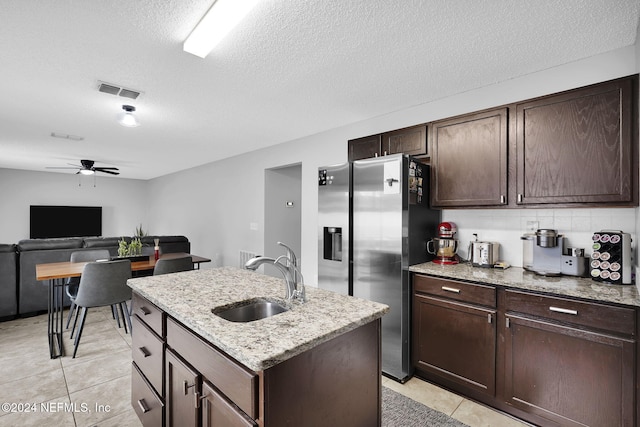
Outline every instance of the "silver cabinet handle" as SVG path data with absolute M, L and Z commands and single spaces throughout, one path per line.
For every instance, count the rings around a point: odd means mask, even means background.
M 150 409 L 146 404 L 145 400 L 144 399 L 140 399 L 139 401 L 138 399 L 138 404 L 143 413 L 146 413 L 150 411 Z
M 184 395 L 187 395 L 188 393 L 188 389 L 196 386 L 196 384 L 189 385 L 187 380 L 184 380 L 183 383 L 183 389 Z
M 506 203 L 506 199 L 505 195 L 501 195 L 500 198 L 500 202 L 501 204 L 505 204 Z
M 151 354 L 146 348 L 146 347 L 142 346 L 144 347 L 139 347 L 139 351 L 142 353 L 145 358 L 150 356 Z
M 492 322 L 492 315 L 490 312 L 488 315 L 488 323 L 491 324 Z
M 442 286 L 441 289 L 448 292 L 459 293 L 460 293 L 460 289 L 453 288 L 445 286 Z
M 519 203 L 523 202 L 523 196 L 522 194 L 518 194 L 517 196 L 517 200 Z
M 576 310 L 567 309 L 558 307 L 550 306 L 549 309 L 550 311 L 560 313 L 574 315 L 578 315 L 578 311 Z
M 141 309 L 140 310 L 145 316 L 151 313 L 151 312 L 147 307 L 143 306 L 139 308 Z

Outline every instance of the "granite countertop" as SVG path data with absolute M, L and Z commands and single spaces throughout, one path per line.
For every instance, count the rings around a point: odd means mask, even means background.
M 635 285 L 609 285 L 591 280 L 593 279 L 570 276 L 546 277 L 534 274 L 519 267 L 511 267 L 505 270 L 493 268 L 474 267 L 466 263 L 462 263 L 454 265 L 442 265 L 430 262 L 410 266 L 410 271 L 429 275 L 474 282 L 498 285 L 506 287 L 547 293 L 562 296 L 576 297 L 590 300 L 615 303 L 632 306 L 640 307 L 640 293 Z
M 389 309 L 386 305 L 340 294 L 306 285 L 307 302 L 303 304 L 295 302 L 289 311 L 256 321 L 244 323 L 230 322 L 211 313 L 212 309 L 257 297 L 266 297 L 270 299 L 284 299 L 284 280 L 259 273 L 232 267 L 210 269 L 132 279 L 127 282 L 131 288 L 190 329 L 253 371 L 264 370 L 356 328 L 382 317 Z

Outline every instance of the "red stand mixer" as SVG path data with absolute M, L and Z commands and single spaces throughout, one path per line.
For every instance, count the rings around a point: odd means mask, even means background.
M 433 239 L 427 243 L 427 252 L 437 257 L 432 262 L 443 265 L 449 265 L 458 264 L 458 258 L 456 254 L 458 247 L 458 241 L 455 237 L 457 232 L 456 224 L 452 222 L 443 222 L 438 225 L 438 237 Z

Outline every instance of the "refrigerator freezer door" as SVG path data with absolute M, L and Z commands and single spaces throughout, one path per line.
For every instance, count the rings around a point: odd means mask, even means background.
M 409 337 L 409 288 L 408 277 L 403 278 L 403 252 L 407 252 L 403 245 L 403 236 L 406 232 L 408 212 L 403 209 L 403 187 L 407 178 L 402 155 L 396 155 L 353 162 L 353 295 L 362 298 L 390 305 L 390 310 L 382 319 L 382 350 L 383 356 L 382 369 L 384 373 L 401 381 L 407 378 L 410 372 Z M 387 192 L 387 188 L 399 190 Z M 392 179 L 390 187 L 388 179 Z
M 323 167 L 319 168 L 318 205 L 318 223 L 319 227 L 318 234 L 319 249 L 318 256 L 318 284 L 320 288 L 331 290 L 345 295 L 349 295 L 349 192 L 350 170 L 349 163 L 339 165 Z

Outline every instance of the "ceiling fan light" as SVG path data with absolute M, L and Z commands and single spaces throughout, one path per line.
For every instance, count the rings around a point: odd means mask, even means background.
M 140 124 L 137 118 L 134 114 L 135 111 L 135 107 L 128 105 L 123 105 L 122 108 L 124 111 L 118 114 L 118 121 L 122 126 L 129 127 L 136 127 Z
M 95 172 L 93 170 L 89 169 L 82 169 L 78 172 L 83 175 L 93 175 Z

